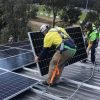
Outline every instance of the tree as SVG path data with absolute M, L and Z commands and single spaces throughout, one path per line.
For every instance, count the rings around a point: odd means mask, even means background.
M 44 12 L 45 10 L 50 18 L 50 14 L 52 10 L 50 6 L 46 6 L 45 4 L 44 8 Z
M 6 25 L 6 23 L 3 19 L 3 12 L 0 6 L 0 32 L 1 34 L 1 29 L 5 27 Z
M 64 9 L 63 8 L 63 13 L 61 15 L 61 19 L 65 22 L 69 23 L 70 24 L 76 23 L 79 19 L 79 17 L 81 14 L 81 10 L 77 9 L 76 9 L 72 6 L 71 5 L 68 9 L 68 7 Z
M 4 21 L 5 21 L 7 25 L 3 28 L 5 29 L 2 28 L 2 34 L 6 34 L 7 39 L 9 37 L 7 36 L 13 35 L 15 41 L 19 40 L 19 36 L 21 40 L 25 38 L 26 36 L 27 38 L 27 34 L 26 33 L 28 32 L 29 28 L 27 25 L 29 19 L 28 17 L 30 16 L 28 16 L 30 13 L 33 13 L 33 14 L 32 15 L 34 18 L 36 15 L 37 10 L 36 9 L 34 14 L 33 11 L 34 11 L 35 8 L 34 6 L 34 9 L 33 9 L 32 10 L 30 6 L 31 6 L 33 7 L 32 2 L 33 4 L 33 0 L 5 0 L 7 1 L 3 0 L 0 0 L 0 6 L 3 12 L 3 13 L 2 17 Z M 31 12 L 30 11 L 31 10 Z
M 57 14 L 62 8 L 66 6 L 68 0 L 63 0 L 63 3 L 62 0 L 41 0 L 41 3 L 44 4 L 50 8 L 53 14 L 53 28 L 55 26 L 55 22 Z
M 90 11 L 89 13 L 88 11 L 86 18 L 85 17 L 85 22 L 90 21 L 94 23 L 97 19 L 98 21 L 98 14 L 96 12 Z
M 37 16 L 38 8 L 36 5 L 32 4 L 30 6 L 30 10 L 28 12 L 28 18 L 35 18 Z

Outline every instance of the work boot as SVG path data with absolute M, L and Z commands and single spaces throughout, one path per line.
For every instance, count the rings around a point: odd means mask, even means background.
M 49 86 L 48 82 L 47 81 L 43 81 L 42 84 L 45 85 Z
M 96 66 L 96 62 L 92 62 L 93 65 Z
M 42 84 L 45 85 L 52 87 L 56 86 L 58 84 L 54 83 L 50 83 L 50 85 L 47 81 L 43 81 Z
M 87 59 L 85 59 L 83 60 L 79 61 L 82 63 L 87 63 Z

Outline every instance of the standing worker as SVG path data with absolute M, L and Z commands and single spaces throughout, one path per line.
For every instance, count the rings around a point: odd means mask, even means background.
M 85 29 L 87 33 L 86 34 L 87 45 L 85 46 L 87 47 L 86 50 L 88 56 L 89 54 L 90 49 L 91 51 L 91 61 L 94 65 L 95 63 L 95 49 L 97 46 L 97 34 L 98 36 L 97 31 L 94 30 L 92 26 L 92 23 L 91 22 L 87 22 L 85 26 Z
M 49 49 L 52 45 L 56 46 L 56 51 L 51 60 L 49 66 L 49 75 L 47 80 L 43 82 L 43 84 L 52 86 L 58 82 L 61 75 L 62 71 L 64 67 L 65 62 L 74 56 L 76 52 L 76 48 L 75 44 L 73 40 L 67 33 L 68 32 L 64 31 L 66 30 L 60 27 L 50 28 L 50 26 L 48 25 L 43 25 L 40 27 L 40 31 L 45 35 L 44 40 L 43 49 L 40 54 L 40 55 L 35 57 L 35 62 L 37 62 L 43 58 L 45 57 L 45 54 L 46 56 Z M 54 76 L 55 69 L 56 67 L 56 72 Z

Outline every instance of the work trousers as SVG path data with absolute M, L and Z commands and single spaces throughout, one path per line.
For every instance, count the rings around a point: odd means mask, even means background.
M 95 54 L 96 48 L 96 44 L 94 43 L 91 48 L 91 61 L 94 65 L 95 61 Z
M 51 78 L 55 67 L 56 67 L 56 66 L 58 62 L 58 65 L 59 75 L 56 75 L 53 81 L 53 83 L 57 83 L 61 75 L 64 68 L 65 63 L 71 58 L 75 55 L 76 51 L 77 50 L 66 50 L 61 53 L 59 52 L 61 51 L 57 50 L 52 58 L 51 62 L 50 60 L 49 71 L 49 72 L 48 76 L 49 74 L 47 82 L 50 83 Z
M 97 43 L 93 43 L 92 47 L 91 48 L 91 61 L 94 65 L 95 61 L 95 57 L 96 59 L 95 55 L 97 54 L 95 54 L 97 46 Z M 86 44 L 86 48 L 89 46 L 87 45 L 89 44 L 85 43 Z M 85 60 L 87 59 L 83 60 L 83 61 L 87 61 Z

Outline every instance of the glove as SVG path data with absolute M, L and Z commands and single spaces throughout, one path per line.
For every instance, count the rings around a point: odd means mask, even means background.
M 39 57 L 37 56 L 35 56 L 34 61 L 35 63 L 39 62 Z

